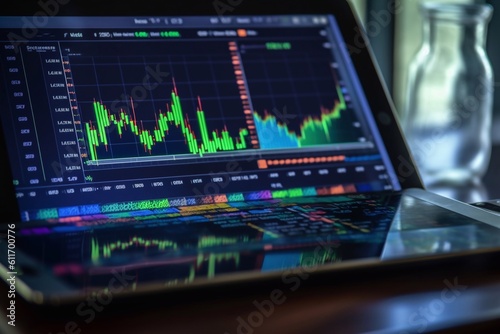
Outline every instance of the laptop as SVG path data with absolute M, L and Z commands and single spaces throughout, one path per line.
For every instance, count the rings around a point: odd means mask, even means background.
M 171 5 L 142 1 L 140 8 L 118 5 L 113 1 L 99 2 L 42 2 L 16 9 L 0 19 L 0 109 L 0 127 L 2 178 L 2 229 L 0 271 L 13 296 L 18 293 L 27 303 L 49 306 L 79 303 L 90 295 L 141 296 L 195 288 L 211 288 L 276 278 L 293 288 L 302 277 L 296 273 L 332 273 L 415 262 L 496 251 L 500 242 L 497 216 L 474 207 L 430 193 L 424 190 L 362 27 L 346 1 L 182 1 Z

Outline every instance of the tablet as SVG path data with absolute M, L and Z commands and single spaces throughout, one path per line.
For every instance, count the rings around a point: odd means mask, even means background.
M 7 112 L 0 114 L 3 169 L 9 171 L 2 229 L 5 238 L 0 241 L 0 274 L 9 286 L 9 294 L 17 293 L 34 305 L 51 306 L 83 303 L 89 296 L 104 302 L 121 297 L 133 297 L 278 279 L 293 290 L 304 276 L 362 270 L 496 251 L 499 244 L 498 217 L 478 208 L 429 193 L 422 186 L 362 29 L 347 2 L 229 1 L 187 1 L 166 5 L 143 2 L 139 8 L 107 3 L 59 1 L 41 3 L 36 15 L 26 16 L 28 8 L 14 9 L 0 20 L 3 48 L 0 52 L 4 90 L 0 96 L 0 103 Z

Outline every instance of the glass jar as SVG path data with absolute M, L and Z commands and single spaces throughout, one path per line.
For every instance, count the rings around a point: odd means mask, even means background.
M 425 185 L 440 184 L 461 184 L 479 181 L 486 171 L 489 163 L 491 150 L 491 124 L 493 100 L 493 71 L 485 50 L 487 29 L 493 10 L 491 6 L 486 4 L 440 4 L 429 2 L 423 2 L 420 7 L 424 19 L 423 44 L 411 63 L 408 77 L 406 102 L 402 117 L 402 125 L 408 143 Z

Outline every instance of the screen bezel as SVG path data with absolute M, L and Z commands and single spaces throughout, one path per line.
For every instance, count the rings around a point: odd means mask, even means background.
M 363 73 L 359 78 L 361 85 L 394 169 L 401 185 L 402 189 L 415 188 L 423 188 L 416 166 L 412 158 L 397 119 L 396 111 L 370 48 L 369 41 L 363 30 L 359 21 L 347 1 L 316 2 L 273 0 L 232 1 L 233 6 L 226 2 L 190 0 L 168 4 L 152 2 L 141 3 L 140 9 L 133 6 L 125 6 L 122 2 L 114 1 L 99 2 L 93 1 L 79 1 L 75 0 L 70 2 L 59 1 L 60 7 L 51 10 L 58 16 L 126 16 L 161 15 L 166 16 L 181 15 L 253 15 L 320 14 L 334 14 L 345 41 L 351 47 L 348 41 L 353 41 L 356 47 L 356 52 L 351 53 L 351 59 L 357 73 Z M 20 217 L 8 161 L 3 159 L 0 164 L 5 173 L 0 185 L 4 190 L 2 196 L 5 196 L 1 222 L 19 221 Z M 27 4 L 15 4 L 1 15 L 7 16 L 48 15 L 37 2 Z M 4 135 L 0 125 L 0 153 L 6 154 Z M 215 7 L 221 3 L 225 4 L 229 7 Z

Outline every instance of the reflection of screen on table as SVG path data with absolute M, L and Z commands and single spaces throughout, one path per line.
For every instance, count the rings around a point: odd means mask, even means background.
M 111 277 L 113 271 L 124 265 L 130 275 L 137 275 L 137 283 L 155 282 L 161 279 L 170 284 L 186 284 L 202 279 L 213 278 L 220 274 L 250 271 L 273 271 L 281 269 L 340 262 L 355 258 L 379 256 L 398 201 L 398 196 L 373 197 L 356 195 L 360 197 L 347 196 L 292 200 L 236 203 L 221 207 L 217 216 L 210 210 L 199 210 L 192 212 L 173 209 L 163 214 L 138 218 L 119 219 L 112 227 L 100 220 L 70 224 L 55 224 L 42 227 L 37 226 L 24 228 L 18 231 L 26 252 L 51 268 L 53 274 L 78 287 L 98 285 Z
M 305 270 L 311 273 L 323 267 L 338 268 L 357 260 L 385 261 L 498 247 L 500 232 L 497 228 L 434 204 L 410 192 L 402 195 L 352 195 L 303 199 L 290 199 L 241 203 L 228 206 L 217 215 L 210 211 L 185 212 L 173 210 L 160 215 L 137 218 L 118 219 L 113 227 L 98 220 L 85 222 L 26 226 L 18 231 L 18 240 L 28 255 L 49 268 L 51 273 L 69 289 L 97 289 L 108 282 L 118 270 L 124 269 L 135 280 L 137 289 L 152 283 L 161 283 L 168 287 L 183 286 L 224 278 L 223 274 L 283 272 L 290 275 L 296 270 Z

